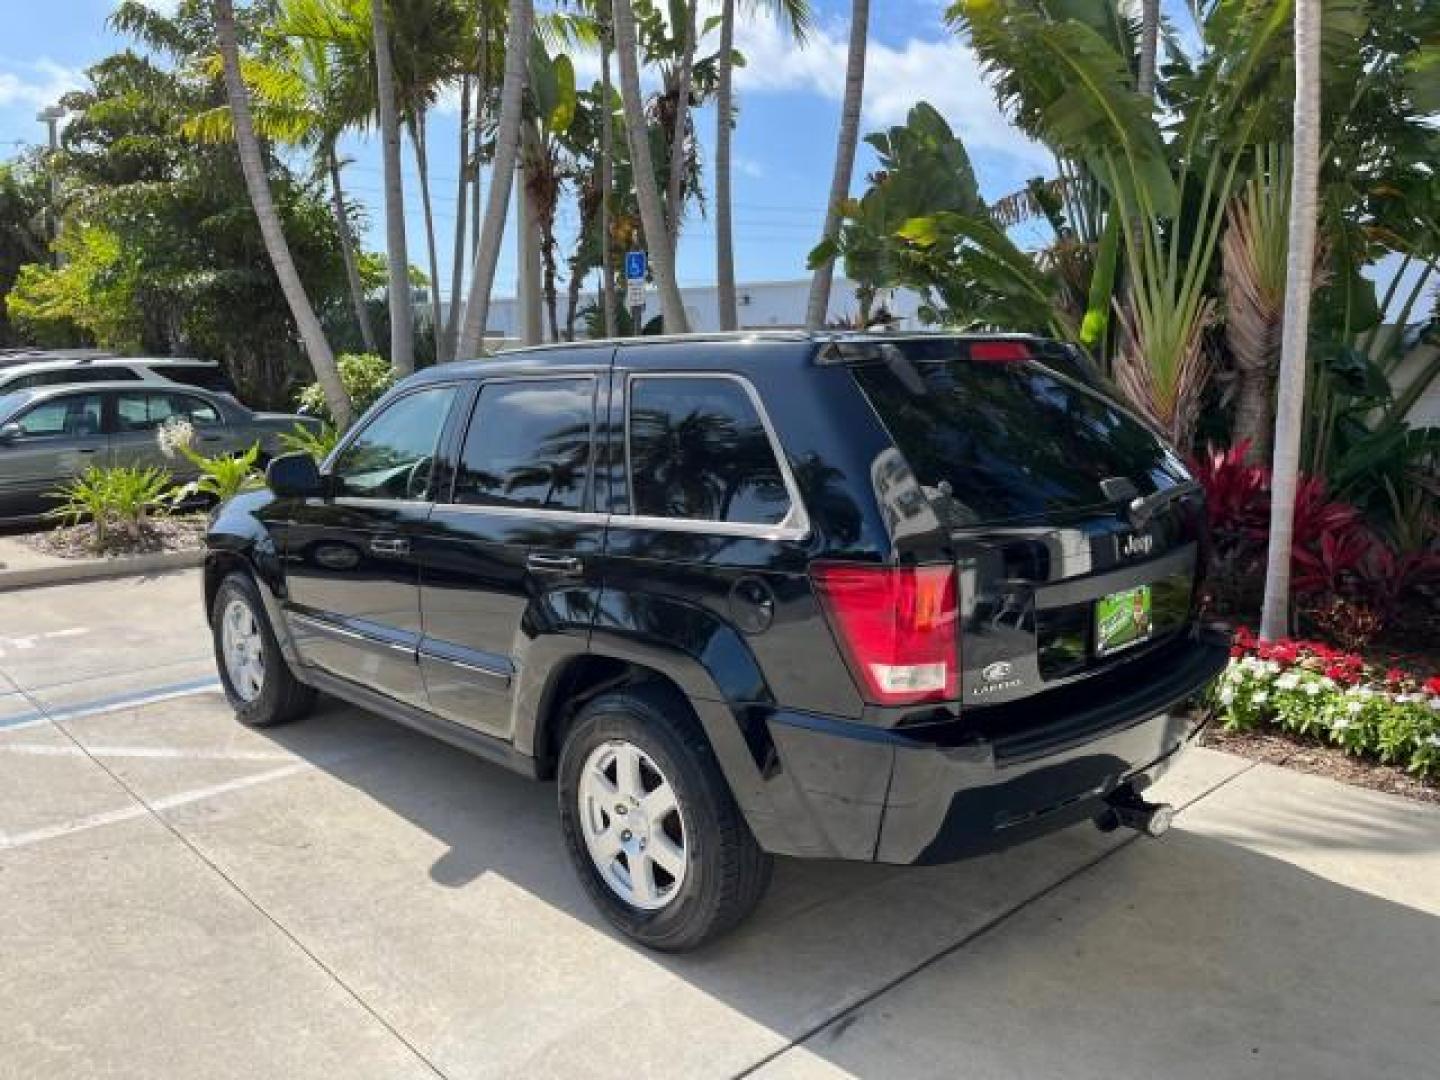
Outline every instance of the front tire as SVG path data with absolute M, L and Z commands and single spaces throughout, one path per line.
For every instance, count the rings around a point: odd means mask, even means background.
M 248 726 L 265 727 L 298 719 L 312 709 L 316 692 L 295 678 L 284 658 L 254 581 L 247 575 L 234 572 L 225 578 L 216 594 L 211 611 L 212 635 L 218 670 L 227 697 L 239 720 Z
M 678 952 L 697 948 L 733 928 L 750 914 L 766 891 L 774 860 L 760 849 L 743 818 L 697 720 L 682 698 L 654 684 L 605 694 L 587 704 L 576 719 L 562 747 L 558 770 L 559 809 L 567 848 L 588 895 L 610 922 L 632 939 L 657 950 Z

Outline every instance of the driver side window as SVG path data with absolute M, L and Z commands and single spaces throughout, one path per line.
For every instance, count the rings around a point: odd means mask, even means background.
M 441 386 L 418 391 L 398 399 L 373 419 L 337 458 L 333 470 L 335 495 L 342 497 L 426 501 L 433 497 L 430 490 L 436 449 L 456 392 L 455 386 Z

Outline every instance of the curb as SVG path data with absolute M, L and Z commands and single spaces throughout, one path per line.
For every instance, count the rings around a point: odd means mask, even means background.
M 66 560 L 35 567 L 6 570 L 0 568 L 0 593 L 44 586 L 143 575 L 202 566 L 206 553 L 205 549 L 197 549 L 101 559 Z

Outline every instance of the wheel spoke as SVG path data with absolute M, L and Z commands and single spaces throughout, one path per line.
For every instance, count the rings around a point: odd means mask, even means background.
M 685 868 L 685 854 L 665 833 L 655 830 L 652 835 L 645 854 L 677 881 L 681 878 Z
M 642 905 L 652 903 L 655 897 L 652 862 L 646 853 L 627 853 L 627 862 L 631 887 L 636 902 Z
M 620 793 L 640 801 L 645 795 L 641 771 L 640 754 L 636 747 L 624 743 L 616 752 L 617 778 L 617 786 Z
M 668 783 L 662 783 L 658 788 L 644 796 L 641 800 L 641 808 L 648 818 L 653 828 L 658 828 L 661 822 L 672 812 L 676 810 L 677 805 L 673 790 Z

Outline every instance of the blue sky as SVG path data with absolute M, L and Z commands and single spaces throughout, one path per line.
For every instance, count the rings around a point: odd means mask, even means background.
M 763 19 L 748 19 L 738 38 L 749 64 L 738 74 L 740 120 L 734 140 L 737 273 L 750 281 L 803 276 L 805 256 L 819 231 L 832 165 L 844 71 L 849 3 L 819 0 L 819 27 L 807 50 L 795 50 L 774 25 Z M 1000 117 L 969 53 L 943 26 L 941 0 L 885 0 L 872 4 L 872 42 L 866 93 L 866 130 L 902 121 L 909 104 L 925 97 L 941 108 L 969 144 L 986 194 L 1002 195 L 1050 167 L 1048 155 L 1016 134 Z M 104 25 L 115 0 L 0 0 L 5 32 L 0 39 L 0 157 L 45 137 L 35 112 L 83 79 L 84 67 L 126 43 Z M 448 234 L 453 229 L 457 118 L 453 109 L 442 107 L 433 120 L 431 172 L 442 244 L 442 275 L 448 274 Z M 375 142 L 356 138 L 348 143 L 348 190 L 370 210 L 369 247 L 382 248 L 382 171 Z M 712 221 L 694 217 L 686 223 L 678 262 L 682 284 L 713 281 L 714 233 Z M 407 147 L 407 207 L 413 263 L 423 264 L 420 201 Z M 514 252 L 506 245 L 496 291 L 509 294 L 514 283 Z M 713 145 L 715 114 L 708 109 L 698 118 L 707 156 Z M 856 191 L 873 162 L 865 151 L 856 170 Z M 580 64 L 581 79 L 597 77 L 598 61 Z M 153 0 L 162 9 L 172 0 Z

